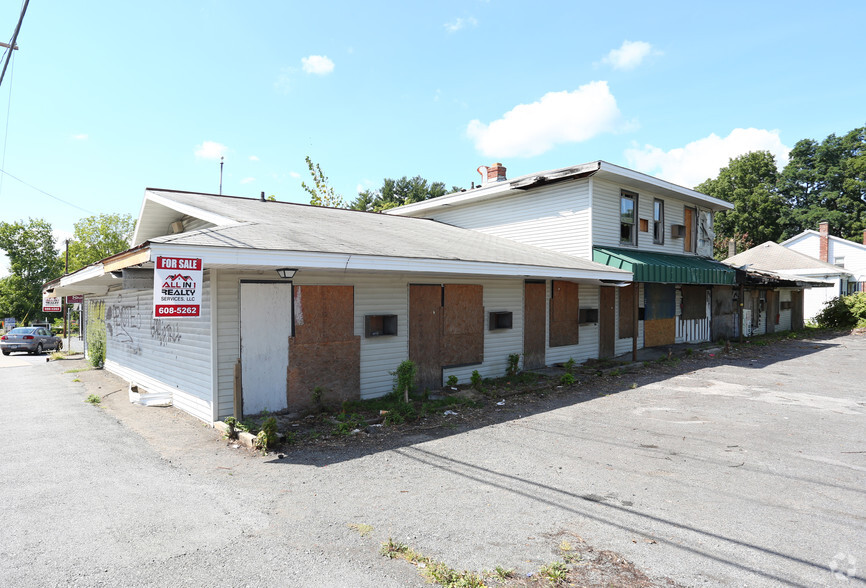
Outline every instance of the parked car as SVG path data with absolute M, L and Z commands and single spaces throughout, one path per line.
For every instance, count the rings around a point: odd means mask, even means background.
M 0 338 L 0 349 L 3 355 L 8 355 L 14 351 L 25 351 L 31 354 L 40 354 L 46 350 L 60 350 L 62 347 L 62 339 L 53 335 L 46 327 L 16 327 Z

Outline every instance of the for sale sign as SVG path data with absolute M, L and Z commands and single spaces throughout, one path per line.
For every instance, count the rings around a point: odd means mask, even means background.
M 43 296 L 43 312 L 62 312 L 62 307 L 61 298 L 57 297 Z
M 177 317 L 195 317 L 200 316 L 201 299 L 203 276 L 203 266 L 201 258 L 192 258 L 157 256 L 154 274 L 154 318 Z

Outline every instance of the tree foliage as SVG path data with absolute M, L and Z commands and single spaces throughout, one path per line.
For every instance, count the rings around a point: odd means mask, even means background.
M 46 314 L 42 312 L 42 287 L 44 283 L 60 276 L 63 268 L 56 249 L 51 225 L 42 219 L 30 219 L 26 222 L 20 221 L 12 223 L 0 222 L 0 249 L 4 250 L 9 260 L 10 275 L 0 279 L 0 315 L 17 318 L 21 324 L 45 318 Z
M 348 207 L 355 209 L 378 212 L 392 208 L 426 200 L 444 195 L 448 193 L 461 190 L 457 186 L 448 191 L 443 182 L 430 182 L 420 176 L 409 178 L 404 176 L 399 179 L 384 178 L 382 188 L 374 190 L 367 190 L 360 192 L 358 196 Z
M 767 151 L 756 151 L 731 159 L 726 167 L 721 169 L 717 178 L 708 180 L 694 188 L 700 192 L 730 202 L 736 207 L 732 210 L 716 213 L 714 224 L 717 237 L 715 245 L 716 257 L 727 258 L 727 240 L 734 237 L 740 250 L 768 241 L 776 241 L 784 231 L 780 220 L 785 202 L 777 190 L 778 172 L 773 154 Z
M 830 233 L 859 242 L 866 227 L 866 126 L 852 130 L 840 138 L 833 133 L 822 142 L 806 139 L 797 142 L 790 153 L 789 161 L 782 172 L 778 172 L 771 154 L 763 151 L 749 153 L 730 160 L 729 165 L 721 170 L 717 178 L 708 180 L 694 189 L 734 203 L 734 210 L 717 213 L 715 222 L 716 240 L 715 252 L 718 258 L 727 257 L 727 241 L 733 238 L 739 251 L 766 241 L 781 241 L 809 229 L 817 229 L 819 222 L 827 220 L 830 225 Z
M 69 273 L 81 268 L 128 249 L 135 225 L 135 221 L 131 214 L 101 214 L 84 218 L 74 224 L 73 238 L 69 245 Z
M 345 208 L 345 202 L 342 195 L 338 194 L 330 184 L 328 178 L 321 169 L 320 165 L 313 162 L 309 156 L 305 156 L 305 160 L 312 180 L 312 186 L 302 182 L 302 188 L 311 195 L 310 205 L 318 206 Z
M 859 127 L 841 137 L 831 134 L 822 142 L 806 139 L 797 142 L 791 152 L 789 162 L 780 176 L 778 187 L 791 210 L 787 217 L 784 238 L 790 237 L 808 229 L 815 229 L 820 221 L 829 221 L 830 233 L 849 239 L 859 240 L 866 225 L 866 127 Z

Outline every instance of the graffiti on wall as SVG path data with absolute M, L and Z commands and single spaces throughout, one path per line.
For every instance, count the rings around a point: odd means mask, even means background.
M 181 335 L 177 323 L 170 323 L 161 319 L 155 318 L 151 320 L 151 338 L 158 341 L 161 346 L 166 346 L 170 343 L 180 341 Z
M 140 317 L 135 303 L 129 304 L 123 301 L 122 296 L 118 296 L 117 302 L 106 304 L 105 311 L 105 322 L 108 337 L 118 342 L 125 343 L 135 343 L 132 332 L 136 329 L 140 328 Z

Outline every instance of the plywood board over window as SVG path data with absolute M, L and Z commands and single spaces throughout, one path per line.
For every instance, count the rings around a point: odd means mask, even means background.
M 321 400 L 328 404 L 360 397 L 360 336 L 354 336 L 354 291 L 352 286 L 297 286 L 295 290 L 294 304 L 295 332 L 289 343 L 288 392 L 288 404 L 291 409 L 311 405 L 315 388 L 321 388 Z
M 442 359 L 444 367 L 451 366 L 483 363 L 484 329 L 483 288 L 481 285 L 445 284 L 443 298 L 444 305 L 443 320 Z
M 681 319 L 685 320 L 706 319 L 706 286 L 682 285 L 681 290 L 682 306 Z
M 553 280 L 551 289 L 550 312 L 550 347 L 572 345 L 577 344 L 579 339 L 579 292 L 577 283 Z
M 675 317 L 676 297 L 674 284 L 645 284 L 645 308 L 644 343 L 645 347 L 674 344 L 676 333 Z

